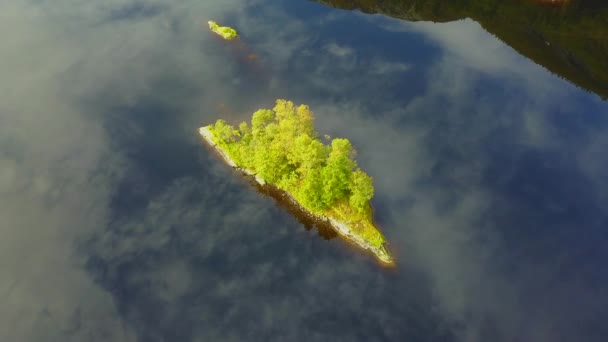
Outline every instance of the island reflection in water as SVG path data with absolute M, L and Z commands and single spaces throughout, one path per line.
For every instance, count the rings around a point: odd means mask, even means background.
M 319 236 L 326 240 L 330 240 L 338 236 L 335 231 L 328 222 L 315 218 L 290 199 L 286 193 L 273 186 L 263 186 L 253 180 L 252 177 L 248 177 L 251 184 L 255 186 L 259 193 L 269 196 L 275 199 L 278 204 L 284 209 L 286 210 L 302 224 L 308 230 L 316 229 Z

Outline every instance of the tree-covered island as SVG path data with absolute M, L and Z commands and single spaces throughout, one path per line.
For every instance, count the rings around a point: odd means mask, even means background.
M 211 31 L 217 34 L 226 40 L 230 40 L 234 39 L 238 37 L 238 34 L 236 30 L 230 27 L 218 25 L 215 21 L 208 21 L 208 24 Z
M 373 223 L 370 203 L 374 190 L 371 177 L 358 168 L 354 157 L 356 153 L 348 139 L 334 138 L 328 146 L 319 140 L 314 128 L 314 115 L 307 105 L 295 106 L 293 102 L 284 100 L 277 100 L 274 109 L 258 109 L 253 115 L 251 123 L 243 122 L 236 128 L 220 119 L 215 124 L 200 128 L 200 133 L 207 142 L 214 146 L 231 166 L 238 168 L 251 175 L 255 175 L 257 181 L 266 186 L 274 186 L 285 192 L 308 213 L 324 221 L 329 221 L 339 234 L 358 245 L 373 252 L 380 261 L 390 264 L 395 262 L 385 247 L 385 238 Z

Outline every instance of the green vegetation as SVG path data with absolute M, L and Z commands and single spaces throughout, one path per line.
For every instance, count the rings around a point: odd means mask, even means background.
M 277 100 L 274 109 L 261 109 L 255 112 L 250 123 L 242 122 L 237 129 L 221 119 L 206 128 L 214 135 L 215 142 L 239 167 L 249 170 L 266 181 L 289 193 L 306 209 L 314 214 L 336 219 L 348 223 L 355 233 L 375 247 L 381 247 L 385 240 L 383 236 L 372 224 L 372 212 L 369 202 L 374 193 L 372 178 L 358 168 L 354 158 L 355 152 L 348 139 L 334 138 L 328 146 L 317 139 L 318 134 L 314 130 L 314 115 L 307 105 L 294 106 L 291 101 Z
M 212 21 L 208 21 L 209 27 L 212 31 L 227 40 L 230 40 L 238 37 L 238 34 L 236 30 L 232 28 L 223 26 L 219 26 L 216 22 Z
M 378 13 L 393 17 L 410 21 L 422 21 L 445 22 L 469 18 L 478 22 L 482 27 L 531 60 L 584 89 L 595 93 L 604 99 L 608 98 L 608 3 L 604 0 L 580 0 L 572 1 L 560 6 L 547 6 L 531 0 L 391 0 L 315 0 L 331 7 L 352 10 L 357 9 L 367 13 Z

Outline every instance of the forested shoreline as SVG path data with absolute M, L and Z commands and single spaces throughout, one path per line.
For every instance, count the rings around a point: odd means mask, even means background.
M 476 21 L 486 30 L 526 57 L 550 71 L 586 90 L 595 93 L 604 99 L 608 99 L 608 35 L 606 31 L 608 24 L 608 2 L 601 0 L 583 0 L 571 1 L 559 6 L 548 6 L 528 0 L 453 0 L 449 1 L 433 0 L 380 0 L 376 1 L 356 0 L 314 0 L 324 5 L 347 10 L 359 10 L 368 14 L 376 13 L 408 21 L 420 21 L 447 22 L 469 18 Z

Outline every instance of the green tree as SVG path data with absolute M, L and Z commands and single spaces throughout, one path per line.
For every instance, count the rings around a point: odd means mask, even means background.
M 352 175 L 350 186 L 351 194 L 349 200 L 351 207 L 356 210 L 360 214 L 365 214 L 369 207 L 368 203 L 370 201 L 374 194 L 373 182 L 372 178 L 361 170 L 357 169 Z
M 248 138 L 250 138 L 251 132 L 251 130 L 247 122 L 242 122 L 239 126 L 239 128 L 240 134 L 243 140 L 247 137 Z
M 319 141 L 310 137 L 306 133 L 297 137 L 294 143 L 294 148 L 288 152 L 288 157 L 295 162 L 298 167 L 299 174 L 305 175 L 313 169 L 320 169 L 325 164 L 327 157 L 327 147 Z
M 304 176 L 297 193 L 297 199 L 307 208 L 309 208 L 313 211 L 318 213 L 327 208 L 324 203 L 323 198 L 323 187 L 321 173 L 320 169 L 313 169 Z
M 330 207 L 337 201 L 346 197 L 349 190 L 350 178 L 352 171 L 356 164 L 350 157 L 352 150 L 352 146 L 347 139 L 336 138 L 332 140 L 331 150 L 326 164 L 323 168 L 321 174 L 323 181 L 323 201 L 325 206 Z
M 309 136 L 314 138 L 316 135 L 314 131 L 314 117 L 313 113 L 307 105 L 303 105 L 298 106 L 297 110 L 298 126 L 298 135 L 302 135 L 305 134 Z
M 234 142 L 237 136 L 234 129 L 231 125 L 227 124 L 226 121 L 219 119 L 214 126 L 214 131 L 216 135 L 220 142 L 226 143 L 230 142 Z
M 275 106 L 273 109 L 276 114 L 277 119 L 278 121 L 282 121 L 288 119 L 293 119 L 296 115 L 296 111 L 293 102 L 285 100 L 279 99 L 276 102 Z
M 253 114 L 252 119 L 252 132 L 254 135 L 263 134 L 265 130 L 266 126 L 273 122 L 275 118 L 275 115 L 273 111 L 265 109 L 260 109 Z

